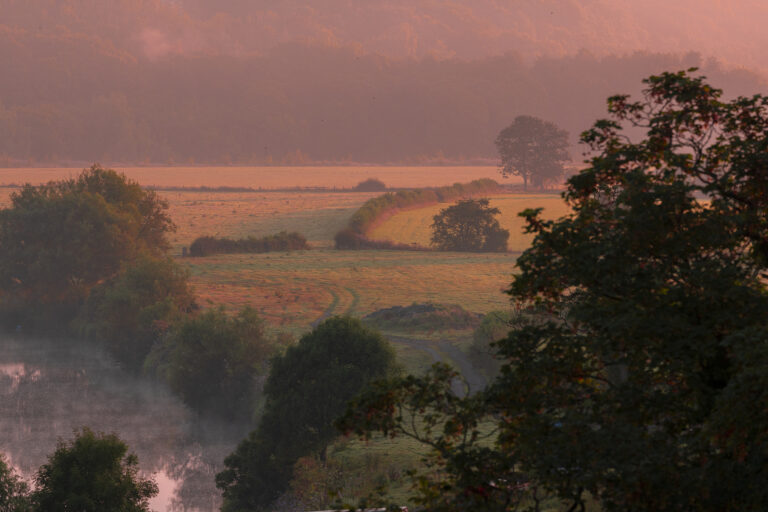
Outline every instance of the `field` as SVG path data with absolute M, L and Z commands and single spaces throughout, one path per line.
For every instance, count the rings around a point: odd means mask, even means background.
M 245 255 L 224 255 L 205 258 L 188 258 L 183 260 L 192 271 L 193 283 L 204 304 L 224 304 L 231 307 L 250 305 L 263 312 L 264 316 L 275 324 L 299 330 L 324 316 L 335 314 L 348 314 L 359 316 L 387 307 L 428 301 L 461 305 L 470 311 L 485 312 L 503 307 L 509 302 L 502 290 L 511 280 L 514 258 L 507 254 L 430 253 L 406 251 L 338 251 L 330 249 Z
M 498 218 L 502 227 L 510 232 L 508 247 L 511 252 L 521 252 L 531 244 L 532 236 L 523 233 L 524 220 L 517 215 L 523 209 L 540 207 L 544 208 L 543 217 L 547 219 L 555 219 L 568 213 L 568 209 L 559 194 L 511 194 L 491 197 L 490 206 L 499 208 L 501 212 Z M 388 240 L 404 243 L 429 246 L 433 217 L 450 204 L 442 203 L 425 207 L 398 212 L 373 228 L 368 234 L 371 239 L 378 240 Z

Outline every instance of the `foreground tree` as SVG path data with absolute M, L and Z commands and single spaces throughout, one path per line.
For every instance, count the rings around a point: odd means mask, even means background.
M 514 122 L 500 132 L 495 141 L 501 160 L 501 171 L 504 176 L 513 175 L 522 177 L 526 191 L 529 181 L 538 187 L 543 187 L 546 183 L 558 181 L 564 174 L 564 163 L 569 160 L 568 147 L 568 133 L 550 122 L 535 117 L 522 115 L 515 118 Z
M 267 400 L 264 414 L 257 430 L 253 431 L 225 461 L 226 469 L 216 476 L 217 486 L 222 489 L 225 501 L 223 511 L 262 510 L 288 489 L 294 465 L 300 457 L 317 453 L 324 459 L 325 447 L 338 433 L 332 423 L 344 410 L 346 403 L 370 381 L 384 377 L 394 370 L 394 351 L 380 334 L 363 326 L 359 320 L 346 317 L 332 317 L 319 325 L 281 356 L 274 359 L 265 388 Z
M 0 512 L 25 512 L 30 510 L 29 490 L 27 484 L 22 478 L 18 476 L 2 454 L 0 454 Z
M 684 72 L 651 77 L 640 102 L 621 95 L 609 99 L 610 120 L 600 121 L 582 137 L 596 151 L 589 168 L 570 179 L 565 197 L 574 213 L 555 222 L 540 220 L 537 210 L 525 211 L 529 231 L 536 235 L 532 247 L 518 259 L 519 272 L 509 291 L 516 303 L 533 304 L 550 315 L 519 325 L 497 348 L 506 363 L 499 378 L 483 393 L 462 401 L 447 395 L 450 375 L 438 369 L 423 378 L 387 382 L 359 399 L 341 426 L 368 435 L 372 431 L 413 435 L 432 444 L 441 479 L 423 475 L 419 499 L 431 510 L 508 510 L 511 506 L 581 510 L 592 499 L 604 510 L 669 511 L 760 510 L 768 500 L 764 477 L 768 467 L 768 274 L 768 97 L 757 96 L 722 102 L 720 91 Z M 413 433 L 402 410 L 421 416 L 432 430 Z M 634 143 L 621 132 L 624 124 L 646 129 L 646 138 Z M 478 443 L 484 420 L 498 428 L 492 444 Z
M 10 207 L 0 211 L 0 305 L 7 321 L 17 325 L 39 320 L 38 324 L 60 325 L 74 317 L 77 308 L 95 285 L 116 275 L 124 263 L 132 261 L 141 254 L 161 256 L 168 247 L 166 234 L 173 226 L 166 212 L 167 205 L 151 191 L 145 191 L 136 183 L 113 171 L 94 166 L 74 178 L 38 186 L 26 185 L 19 191 L 12 194 Z
M 490 207 L 488 199 L 459 200 L 456 204 L 442 210 L 433 218 L 431 243 L 434 247 L 447 251 L 502 252 L 507 251 L 507 241 L 509 237 L 509 231 L 501 228 L 499 223 L 495 216 L 501 213 L 499 209 Z
M 60 442 L 46 464 L 39 469 L 36 478 L 37 490 L 32 494 L 36 509 L 48 512 L 68 511 L 95 512 L 115 511 L 128 512 L 142 512 L 150 510 L 148 500 L 159 492 L 157 486 L 153 481 L 141 479 L 138 474 L 138 461 L 135 455 L 127 453 L 128 446 L 114 434 L 98 434 L 85 427 L 68 443 Z

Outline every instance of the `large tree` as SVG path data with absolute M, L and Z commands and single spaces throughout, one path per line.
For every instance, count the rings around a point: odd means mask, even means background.
M 608 100 L 611 119 L 599 121 L 582 137 L 595 151 L 588 167 L 570 180 L 564 197 L 574 212 L 558 221 L 542 221 L 537 210 L 523 212 L 536 239 L 521 258 L 509 293 L 518 305 L 535 304 L 541 315 L 516 327 L 497 347 L 506 362 L 498 379 L 484 392 L 462 401 L 449 394 L 451 373 L 438 368 L 426 377 L 382 383 L 353 406 L 342 426 L 360 432 L 405 433 L 431 443 L 441 471 L 423 476 L 419 499 L 431 510 L 509 510 L 511 506 L 581 510 L 592 500 L 605 510 L 667 511 L 760 510 L 768 501 L 765 477 L 768 466 L 768 290 L 765 284 L 768 250 L 768 97 L 757 96 L 724 102 L 719 91 L 700 78 L 682 72 L 650 77 L 640 101 L 619 95 Z M 496 426 L 491 443 L 477 443 L 484 421 Z M 413 434 L 402 411 L 423 416 L 419 431 Z M 634 142 L 624 134 L 626 125 L 645 130 L 647 136 Z
M 142 254 L 154 256 L 162 255 L 168 247 L 166 233 L 174 228 L 166 211 L 167 205 L 151 191 L 144 190 L 136 183 L 113 171 L 94 166 L 77 177 L 38 186 L 26 185 L 11 195 L 11 206 L 0 211 L 0 300 L 5 311 L 20 311 L 19 322 L 23 322 L 24 314 L 33 311 L 39 315 L 44 310 L 56 310 L 58 316 L 68 320 L 95 285 L 116 275 L 124 263 L 132 261 Z
M 553 123 L 532 116 L 520 115 L 510 125 L 500 131 L 495 141 L 501 160 L 500 170 L 504 176 L 513 175 L 520 176 L 524 182 L 524 188 L 527 189 L 529 182 L 539 187 L 558 180 L 564 175 L 564 163 L 569 160 L 568 147 L 568 133 Z
M 499 222 L 495 216 L 501 213 L 498 208 L 490 207 L 488 198 L 460 200 L 453 205 L 442 210 L 433 218 L 431 244 L 441 250 L 452 251 L 503 252 L 507 251 L 507 241 L 509 237 L 509 231 L 501 228 Z
M 300 457 L 317 453 L 323 458 L 326 445 L 339 434 L 332 423 L 344 410 L 347 402 L 369 382 L 387 376 L 394 368 L 394 351 L 379 333 L 363 326 L 359 320 L 346 317 L 332 317 L 301 338 L 298 344 L 289 348 L 283 356 L 275 358 L 265 387 L 266 401 L 265 411 L 257 430 L 253 431 L 225 461 L 226 469 L 216 476 L 217 485 L 223 492 L 225 501 L 223 511 L 259 510 L 265 508 L 288 488 L 294 465 Z
M 36 510 L 51 512 L 67 511 L 94 512 L 116 511 L 127 512 L 149 512 L 149 499 L 158 493 L 158 487 L 153 481 L 142 479 L 138 473 L 138 461 L 135 455 L 129 454 L 127 445 L 114 434 L 96 433 L 85 427 L 69 442 L 60 442 L 46 464 L 39 469 L 35 479 L 37 487 L 32 496 Z

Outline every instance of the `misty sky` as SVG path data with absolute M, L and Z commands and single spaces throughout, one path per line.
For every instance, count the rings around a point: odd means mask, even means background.
M 0 0 L 0 129 L 0 167 L 31 163 L 85 162 L 278 164 L 344 162 L 400 163 L 490 161 L 496 156 L 492 140 L 516 115 L 527 114 L 550 120 L 570 131 L 572 141 L 605 111 L 605 98 L 613 93 L 638 93 L 642 77 L 697 65 L 726 95 L 762 93 L 768 88 L 768 30 L 768 1 L 762 0 L 181 0 Z

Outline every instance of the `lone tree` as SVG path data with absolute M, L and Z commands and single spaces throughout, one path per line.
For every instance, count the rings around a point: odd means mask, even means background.
M 519 272 L 508 291 L 517 305 L 535 304 L 542 315 L 517 327 L 496 346 L 505 363 L 500 376 L 483 392 L 461 401 L 450 394 L 450 373 L 439 367 L 426 376 L 386 382 L 356 401 L 341 426 L 368 436 L 372 431 L 408 434 L 431 444 L 439 470 L 423 477 L 418 500 L 430 510 L 509 510 L 513 504 L 524 504 L 532 510 L 561 506 L 563 510 L 583 510 L 590 499 L 604 510 L 666 511 L 760 510 L 768 503 L 765 475 L 768 468 L 768 136 L 768 98 L 760 95 L 723 102 L 719 91 L 689 71 L 651 76 L 639 102 L 621 95 L 608 99 L 611 119 L 599 121 L 581 137 L 596 152 L 588 168 L 570 179 L 564 196 L 574 213 L 557 221 L 541 220 L 538 209 L 523 212 L 535 242 L 517 261 Z M 494 422 L 499 431 L 490 441 L 480 442 L 484 422 Z M 645 137 L 635 143 L 622 132 L 626 125 L 647 131 Z M 411 411 L 422 416 L 416 432 L 404 420 Z
M 431 243 L 434 247 L 447 251 L 500 252 L 506 252 L 509 231 L 501 228 L 495 216 L 501 213 L 499 209 L 490 207 L 488 199 L 470 200 L 459 200 L 455 205 L 444 209 L 433 218 Z
M 339 434 L 332 423 L 344 411 L 347 402 L 369 382 L 386 376 L 394 370 L 394 352 L 388 342 L 377 332 L 363 326 L 359 320 L 346 317 L 332 317 L 301 338 L 298 344 L 289 348 L 283 356 L 275 358 L 265 387 L 266 401 L 265 411 L 258 428 L 249 435 L 225 461 L 226 469 L 216 476 L 216 481 L 224 496 L 223 511 L 260 510 L 266 507 L 288 488 L 294 465 L 303 456 L 318 453 L 324 458 L 326 445 Z
M 158 487 L 153 481 L 141 479 L 138 474 L 138 461 L 135 455 L 127 453 L 128 446 L 114 434 L 97 434 L 85 427 L 81 432 L 76 432 L 73 440 L 68 443 L 60 442 L 46 464 L 41 467 L 36 476 L 37 490 L 31 495 L 37 510 L 55 512 L 62 511 L 102 512 L 107 511 L 141 512 L 149 511 L 149 499 L 158 494 Z
M 542 187 L 546 184 L 560 179 L 564 173 L 564 163 L 569 160 L 568 149 L 568 133 L 553 123 L 530 116 L 523 115 L 515 118 L 514 122 L 500 132 L 495 141 L 501 160 L 500 170 L 503 176 L 514 175 L 522 177 L 526 191 L 529 182 L 538 187 Z

